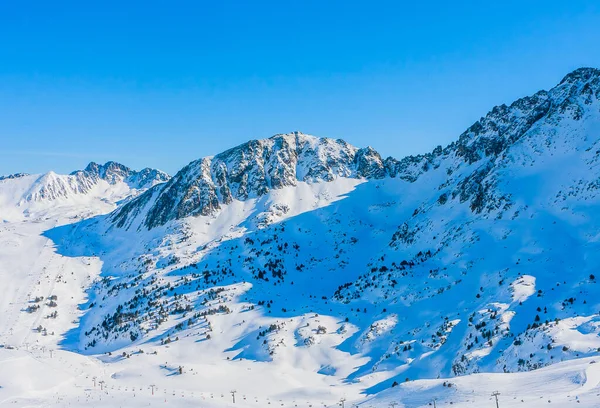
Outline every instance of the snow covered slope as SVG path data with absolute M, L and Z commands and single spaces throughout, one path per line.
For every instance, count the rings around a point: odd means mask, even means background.
M 358 149 L 340 140 L 318 138 L 296 132 L 247 143 L 220 154 L 190 163 L 168 181 L 155 185 L 135 179 L 148 190 L 122 202 L 110 198 L 114 211 L 86 212 L 72 205 L 68 212 L 55 205 L 40 225 L 3 215 L 28 203 L 32 184 L 27 175 L 0 182 L 5 258 L 19 280 L 6 271 L 0 277 L 28 290 L 0 305 L 15 321 L 0 320 L 0 327 L 16 327 L 2 336 L 6 344 L 60 347 L 65 359 L 81 359 L 74 365 L 92 364 L 105 374 L 93 374 L 115 387 L 148 387 L 153 383 L 166 391 L 215 393 L 207 404 L 225 404 L 232 387 L 247 398 L 236 403 L 262 407 L 267 399 L 285 406 L 329 406 L 343 397 L 365 405 L 386 406 L 394 400 L 411 407 L 427 406 L 433 397 L 458 406 L 474 406 L 490 399 L 490 383 L 515 399 L 512 406 L 546 405 L 548 399 L 592 407 L 600 382 L 594 361 L 600 353 L 600 70 L 582 68 L 566 76 L 556 87 L 491 110 L 451 144 L 423 155 L 384 159 L 371 148 Z M 54 191 L 68 191 L 69 203 L 86 188 L 77 172 L 35 198 L 64 197 Z M 131 176 L 110 165 L 111 171 L 86 168 L 107 186 L 123 186 L 125 197 L 132 187 Z M 56 306 L 47 299 L 63 285 Z M 22 263 L 24 252 L 40 256 Z

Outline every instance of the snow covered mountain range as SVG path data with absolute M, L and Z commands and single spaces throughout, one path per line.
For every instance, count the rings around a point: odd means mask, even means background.
M 383 159 L 373 148 L 357 148 L 345 142 L 295 132 L 248 142 L 219 154 L 193 161 L 172 177 L 151 168 L 137 172 L 117 163 L 94 164 L 68 175 L 17 175 L 0 178 L 0 234 L 4 249 L 0 251 L 0 277 L 12 294 L 0 303 L 0 338 L 8 345 L 36 344 L 102 362 L 107 382 L 147 376 L 155 382 L 176 373 L 182 387 L 194 388 L 185 375 L 201 375 L 208 392 L 228 393 L 232 378 L 237 389 L 249 395 L 262 388 L 262 398 L 335 402 L 340 396 L 362 403 L 361 392 L 387 403 L 391 397 L 408 401 L 426 388 L 447 402 L 468 403 L 463 380 L 456 377 L 479 373 L 519 373 L 563 362 L 556 367 L 573 367 L 571 389 L 596 395 L 600 390 L 600 371 L 588 371 L 588 360 L 600 355 L 600 94 L 600 69 L 583 68 L 570 73 L 554 88 L 496 107 L 447 146 L 422 155 Z M 440 379 L 460 386 L 428 389 L 425 379 Z M 250 381 L 242 369 L 261 373 Z M 425 397 L 410 406 L 425 406 L 429 401 Z M 40 254 L 24 263 L 23 253 Z M 559 397 L 573 402 L 572 390 Z M 274 380 L 279 391 L 265 391 Z M 577 377 L 585 369 L 587 381 Z M 58 292 L 58 300 L 45 301 Z
M 139 171 L 135 171 L 121 164 L 113 162 L 108 162 L 102 165 L 92 162 L 83 170 L 75 171 L 68 175 L 59 175 L 52 171 L 41 175 L 32 175 L 21 173 L 0 177 L 0 182 L 4 182 L 2 193 L 3 202 L 5 206 L 27 207 L 31 203 L 61 200 L 65 201 L 77 196 L 92 196 L 106 199 L 115 195 L 120 198 L 134 195 L 158 184 L 169 180 L 169 176 L 162 171 L 148 168 Z

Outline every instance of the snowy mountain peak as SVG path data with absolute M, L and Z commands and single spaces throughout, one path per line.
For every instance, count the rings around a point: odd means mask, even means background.
M 102 165 L 94 162 L 90 162 L 83 171 L 91 177 L 96 177 L 104 180 L 111 184 L 115 184 L 119 182 L 124 182 L 132 188 L 139 190 L 149 188 L 155 185 L 169 180 L 169 175 L 157 169 L 145 168 L 140 171 L 136 171 L 122 164 L 113 161 L 109 161 Z M 81 171 L 76 171 L 70 174 L 75 175 Z
M 77 203 L 82 204 L 86 199 L 101 200 L 111 205 L 129 196 L 133 196 L 169 179 L 168 175 L 162 171 L 148 168 L 139 171 L 135 171 L 121 164 L 114 162 L 108 162 L 102 165 L 92 162 L 83 170 L 79 170 L 67 175 L 58 174 L 53 171 L 36 175 L 18 174 L 0 177 L 4 187 L 0 192 L 0 202 L 12 206 L 16 214 L 23 214 L 31 209 L 32 204 L 38 209 L 50 208 L 55 200 L 62 200 L 62 203 Z
M 28 202 L 47 201 L 52 201 L 61 198 L 67 198 L 74 194 L 85 194 L 89 192 L 97 182 L 94 178 L 88 177 L 87 174 L 81 172 L 73 175 L 60 175 L 52 171 L 42 175 L 33 183 L 24 197 L 24 201 Z
M 107 181 L 111 184 L 115 184 L 117 182 L 122 181 L 131 175 L 134 171 L 127 167 L 119 163 L 108 161 L 104 165 L 100 165 L 94 162 L 90 162 L 83 171 L 97 176 Z
M 0 177 L 0 181 L 5 180 L 15 179 L 24 177 L 30 175 L 27 173 L 16 173 L 12 174 L 6 175 L 1 175 Z
M 136 214 L 152 200 L 144 224 L 150 228 L 164 224 L 168 221 L 194 215 L 206 215 L 211 214 L 235 200 L 242 201 L 264 195 L 270 191 L 289 186 L 296 186 L 298 182 L 312 183 L 332 181 L 339 177 L 352 178 L 383 178 L 386 174 L 385 166 L 379 154 L 371 148 L 359 149 L 340 139 L 321 138 L 297 132 L 275 135 L 267 139 L 252 140 L 212 157 L 203 158 L 191 163 L 178 172 L 170 181 L 156 190 L 150 191 L 144 196 L 124 207 L 116 214 L 117 225 L 126 225 L 129 212 Z

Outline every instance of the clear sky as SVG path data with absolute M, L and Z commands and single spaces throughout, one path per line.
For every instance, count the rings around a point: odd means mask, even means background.
M 320 136 L 343 138 L 359 147 L 370 145 L 388 157 L 429 151 L 439 144 L 447 144 L 494 106 L 554 86 L 567 72 L 582 66 L 600 67 L 600 1 L 557 0 L 451 1 L 338 1 L 332 0 L 226 1 L 0 1 L 0 173 L 57 171 L 68 172 L 85 166 L 89 161 L 116 160 L 135 168 L 154 167 L 173 173 L 193 159 L 216 153 L 248 140 L 296 130 Z

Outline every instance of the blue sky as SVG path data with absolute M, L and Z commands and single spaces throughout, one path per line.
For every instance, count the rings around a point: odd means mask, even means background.
M 555 85 L 566 73 L 580 66 L 600 67 L 600 1 L 504 1 L 500 2 L 302 1 L 223 1 L 66 2 L 30 1 L 0 2 L 0 174 L 19 172 L 68 171 L 84 167 L 88 161 L 116 160 L 135 168 L 156 167 L 173 173 L 193 159 L 217 153 L 247 140 L 297 130 L 317 135 L 344 139 L 358 146 L 371 145 L 383 154 L 397 157 L 428 151 L 440 144 L 447 144 L 492 107 Z

